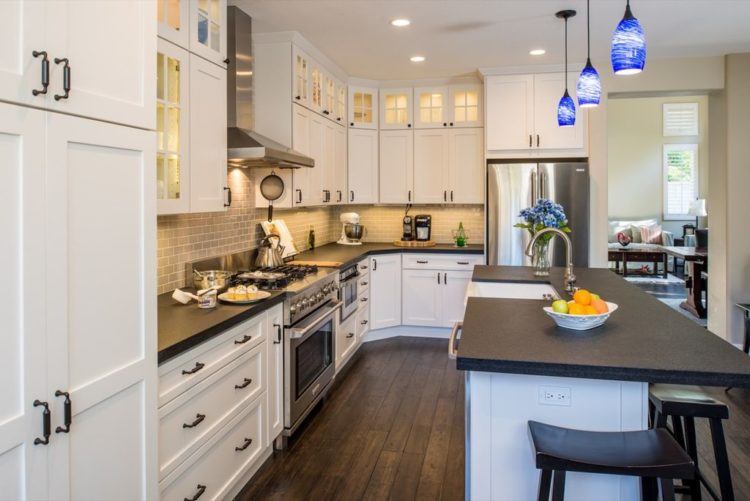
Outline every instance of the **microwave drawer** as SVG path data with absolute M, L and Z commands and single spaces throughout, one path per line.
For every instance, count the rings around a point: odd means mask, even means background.
M 427 253 L 423 254 L 415 253 L 408 253 L 403 256 L 403 269 L 424 269 L 454 271 L 461 271 L 463 270 L 472 271 L 475 265 L 480 265 L 484 263 L 484 256 L 476 254 L 447 254 Z

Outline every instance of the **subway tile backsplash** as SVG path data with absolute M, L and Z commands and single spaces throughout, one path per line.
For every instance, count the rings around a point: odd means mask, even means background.
M 254 191 L 246 170 L 233 168 L 229 174 L 228 181 L 233 193 L 232 207 L 225 212 L 216 213 L 167 215 L 158 217 L 157 226 L 158 253 L 157 262 L 157 285 L 159 294 L 184 286 L 184 264 L 193 260 L 255 248 L 263 235 L 260 224 L 267 216 L 266 209 L 255 209 Z M 308 232 L 311 225 L 315 230 L 317 247 L 339 239 L 341 229 L 339 218 L 341 212 L 358 212 L 366 229 L 365 241 L 374 242 L 393 241 L 401 237 L 404 206 L 377 206 L 354 205 L 348 206 L 307 208 L 283 210 L 275 209 L 274 216 L 285 220 L 299 250 L 308 249 Z M 451 230 L 456 229 L 461 221 L 469 234 L 469 243 L 482 243 L 484 228 L 483 205 L 448 205 L 412 206 L 410 215 L 432 214 L 432 238 L 440 243 L 452 242 Z

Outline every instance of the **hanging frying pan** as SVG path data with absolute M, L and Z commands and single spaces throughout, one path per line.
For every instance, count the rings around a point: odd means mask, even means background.
M 260 184 L 260 190 L 263 197 L 269 201 L 268 216 L 268 221 L 273 221 L 273 201 L 277 200 L 284 194 L 284 183 L 282 179 L 272 171 L 269 175 L 263 178 Z

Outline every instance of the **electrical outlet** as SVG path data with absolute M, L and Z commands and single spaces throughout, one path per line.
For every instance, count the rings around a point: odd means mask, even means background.
M 540 386 L 538 392 L 538 400 L 540 404 L 544 405 L 571 406 L 571 389 L 567 387 Z

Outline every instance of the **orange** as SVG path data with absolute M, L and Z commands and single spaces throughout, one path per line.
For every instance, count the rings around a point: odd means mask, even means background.
M 595 307 L 594 307 L 590 305 L 585 305 L 587 306 L 583 306 L 585 316 L 586 315 L 597 315 L 598 313 Z
M 574 303 L 569 306 L 569 311 L 568 313 L 572 315 L 585 315 L 584 306 L 577 303 Z
M 594 299 L 591 304 L 595 309 L 598 314 L 602 314 L 608 312 L 608 306 L 604 300 L 600 299 Z
M 590 305 L 592 298 L 590 292 L 584 289 L 580 289 L 574 293 L 573 297 L 576 303 L 583 305 Z

